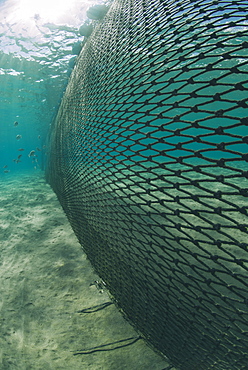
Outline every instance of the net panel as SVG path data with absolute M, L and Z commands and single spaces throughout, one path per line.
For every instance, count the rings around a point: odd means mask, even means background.
M 173 0 L 116 0 L 85 45 L 77 61 L 50 135 L 51 145 L 46 177 L 57 195 L 79 240 L 96 270 L 127 317 L 140 332 L 179 369 L 188 370 L 234 370 L 247 369 L 248 357 L 248 237 L 247 201 L 248 191 L 248 123 L 247 110 L 248 68 L 247 64 L 248 28 L 247 1 Z

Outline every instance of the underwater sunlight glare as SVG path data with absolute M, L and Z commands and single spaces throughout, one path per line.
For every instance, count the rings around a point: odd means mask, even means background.
M 58 0 L 17 0 L 16 4 L 18 8 L 15 13 L 16 18 L 19 19 L 25 20 L 32 18 L 45 20 L 51 22 L 55 22 L 68 11 L 78 0 L 62 0 L 64 1 Z

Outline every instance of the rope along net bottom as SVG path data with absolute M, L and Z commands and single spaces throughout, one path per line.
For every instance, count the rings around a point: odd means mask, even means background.
M 126 316 L 151 344 L 168 357 L 173 365 L 184 370 L 218 369 L 229 370 L 248 369 L 248 224 L 247 220 L 248 168 L 247 74 L 248 18 L 247 1 L 172 0 L 118 0 L 113 2 L 105 18 L 98 23 L 79 56 L 50 134 L 50 151 L 46 176 L 58 197 L 80 242 L 97 272 Z

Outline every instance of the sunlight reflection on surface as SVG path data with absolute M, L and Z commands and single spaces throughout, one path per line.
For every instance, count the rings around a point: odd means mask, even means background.
M 0 2 L 0 32 L 1 36 L 0 43 L 0 51 L 9 54 L 15 54 L 19 57 L 24 57 L 30 60 L 36 60 L 36 56 L 42 62 L 42 56 L 46 56 L 52 52 L 59 49 L 60 41 L 67 50 L 67 43 L 71 41 L 72 45 L 74 39 L 79 37 L 78 29 L 86 18 L 86 10 L 96 2 L 92 0 L 67 0 L 63 1 L 59 0 L 7 0 L 4 2 Z M 64 42 L 65 38 L 68 41 Z
M 77 19 L 77 14 L 88 8 L 94 1 L 86 0 L 82 1 L 76 0 L 67 0 L 63 1 L 59 0 L 7 0 L 4 4 L 3 8 L 1 11 L 0 21 L 4 18 L 8 21 L 12 21 L 17 22 L 26 23 L 31 20 L 36 21 L 48 22 L 61 23 L 67 23 L 73 25 Z

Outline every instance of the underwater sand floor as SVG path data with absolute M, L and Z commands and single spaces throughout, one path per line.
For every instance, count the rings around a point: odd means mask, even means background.
M 95 273 L 76 238 L 64 213 L 55 195 L 43 177 L 43 172 L 32 175 L 26 175 L 15 177 L 8 175 L 0 180 L 0 233 L 1 237 L 0 252 L 0 370 L 47 370 L 66 369 L 115 370 L 162 370 L 170 367 L 168 362 L 152 350 L 123 317 L 111 301 L 107 292 L 98 284 L 99 278 Z

